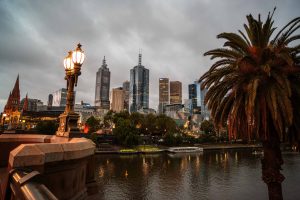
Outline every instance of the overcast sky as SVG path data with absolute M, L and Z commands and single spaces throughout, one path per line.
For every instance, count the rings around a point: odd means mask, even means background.
M 183 100 L 188 97 L 187 90 L 188 84 L 192 83 L 202 75 L 209 67 L 212 62 L 202 54 L 211 49 L 221 46 L 223 41 L 216 39 L 216 35 L 222 32 L 237 32 L 246 21 L 246 15 L 251 13 L 256 17 L 260 12 L 264 20 L 270 10 L 271 12 L 276 5 L 275 26 L 281 27 L 294 18 L 299 16 L 300 10 L 300 0 L 294 0 L 151 0 L 147 1 L 137 0 L 53 0 L 49 1 L 29 0 L 0 0 L 0 112 L 2 112 L 9 94 L 19 73 L 20 77 L 21 100 L 28 93 L 29 98 L 38 98 L 47 103 L 48 94 L 53 92 L 65 86 L 63 60 L 69 50 L 74 48 L 79 41 L 82 45 L 86 55 L 86 59 L 82 67 L 82 72 L 76 90 L 76 102 L 84 101 L 94 105 L 95 86 L 96 72 L 102 63 L 103 56 L 106 56 L 107 63 L 111 73 L 111 88 L 120 87 L 125 80 L 129 80 L 130 69 L 138 63 L 138 51 L 142 49 L 142 64 L 150 70 L 150 107 L 157 109 L 158 101 L 158 79 L 162 77 L 183 82 Z

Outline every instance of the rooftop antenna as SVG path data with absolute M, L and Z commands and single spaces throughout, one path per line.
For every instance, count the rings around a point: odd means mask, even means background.
M 142 58 L 142 49 L 139 49 L 139 60 L 138 65 L 141 66 Z

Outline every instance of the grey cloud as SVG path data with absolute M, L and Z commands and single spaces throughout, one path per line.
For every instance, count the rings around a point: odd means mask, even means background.
M 84 100 L 93 103 L 94 96 L 95 74 L 101 65 L 104 54 L 111 72 L 111 87 L 121 86 L 123 81 L 129 80 L 129 70 L 136 65 L 139 47 L 143 49 L 143 64 L 150 69 L 150 107 L 157 108 L 158 101 L 158 77 L 168 77 L 172 80 L 183 81 L 183 97 L 187 99 L 187 85 L 197 79 L 209 68 L 211 62 L 208 57 L 203 57 L 203 52 L 222 45 L 222 41 L 216 39 L 216 35 L 221 32 L 236 32 L 246 21 L 245 15 L 252 13 L 256 16 L 260 12 L 264 18 L 268 12 L 273 10 L 274 6 L 278 6 L 275 16 L 275 25 L 281 26 L 293 18 L 299 16 L 300 3 L 296 0 L 281 1 L 257 0 L 250 1 L 244 0 L 233 0 L 229 1 L 219 0 L 190 0 L 186 1 L 178 0 L 147 0 L 143 1 L 133 0 L 93 0 L 87 1 L 71 0 L 33 1 L 1 0 L 0 8 L 0 111 L 4 106 L 9 92 L 12 88 L 18 73 L 20 74 L 21 90 L 22 98 L 28 91 L 30 98 L 38 98 L 46 102 L 48 94 L 65 86 L 64 73 L 62 62 L 68 51 L 74 48 L 77 42 L 81 42 L 87 58 L 82 68 L 82 74 L 79 78 L 76 101 Z

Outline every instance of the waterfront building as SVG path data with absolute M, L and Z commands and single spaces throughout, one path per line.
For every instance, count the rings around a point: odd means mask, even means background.
M 52 106 L 66 106 L 67 100 L 67 90 L 66 88 L 62 88 L 56 91 L 52 94 L 53 98 L 53 102 Z M 75 99 L 74 97 L 74 102 L 75 100 Z M 75 95 L 73 96 L 75 97 Z
M 124 110 L 124 92 L 122 87 L 118 87 L 120 88 L 113 88 L 111 94 L 111 110 L 116 112 L 120 112 Z
M 47 110 L 33 111 L 23 110 L 20 119 L 20 123 L 19 127 L 23 130 L 27 130 L 34 129 L 39 122 L 44 121 L 48 121 L 57 122 L 57 120 L 60 114 L 61 114 L 65 111 L 61 110 Z
M 170 81 L 170 104 L 182 104 L 182 83 L 179 81 Z
M 99 108 L 100 109 L 107 109 L 107 111 L 110 107 L 109 95 L 110 87 L 110 72 L 108 67 L 107 66 L 106 62 L 105 57 L 104 57 L 102 65 L 98 70 L 96 74 L 96 78 L 95 95 L 95 106 Z
M 130 89 L 130 83 L 129 81 L 125 81 L 124 83 L 123 81 L 123 85 L 124 99 L 124 109 L 128 111 L 129 111 L 129 99 L 130 91 L 129 93 Z
M 130 70 L 130 89 L 129 100 L 130 112 L 136 112 L 141 109 L 145 109 L 149 108 L 149 70 L 145 68 L 142 64 L 142 55 L 140 52 L 139 57 L 138 65 L 134 67 L 134 68 Z
M 20 109 L 21 107 L 23 112 L 24 110 L 29 111 L 38 111 L 47 110 L 47 106 L 43 104 L 43 102 L 42 101 L 38 99 L 34 99 L 28 98 L 27 94 L 26 97 L 21 100 L 20 105 Z
M 159 81 L 159 98 L 158 113 L 163 114 L 165 111 L 165 107 L 168 103 L 169 105 L 169 79 L 167 78 L 160 78 Z

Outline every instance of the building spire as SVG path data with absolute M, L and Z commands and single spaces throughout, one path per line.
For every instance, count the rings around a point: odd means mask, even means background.
M 106 65 L 106 60 L 104 55 L 103 64 L 104 65 Z
M 6 111 L 4 112 L 10 112 L 17 111 L 19 109 L 20 101 L 20 97 L 19 80 L 19 74 L 18 74 L 13 90 L 11 91 L 6 105 L 4 110 Z
M 27 93 L 25 98 L 23 106 L 22 111 L 28 111 L 28 93 Z
M 139 49 L 139 58 L 138 65 L 141 66 L 142 60 L 142 51 L 143 50 Z
M 104 55 L 102 66 L 106 68 L 107 67 L 106 60 L 106 59 Z
M 18 94 L 16 93 L 20 93 L 19 88 L 19 74 L 18 74 L 14 87 L 12 91 L 13 95 Z

